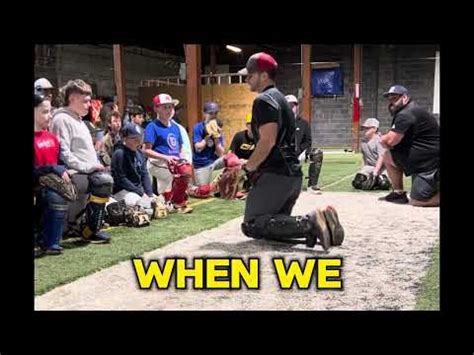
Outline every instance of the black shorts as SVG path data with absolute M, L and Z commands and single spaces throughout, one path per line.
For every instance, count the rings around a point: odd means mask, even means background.
M 412 185 L 410 194 L 410 198 L 420 201 L 424 201 L 428 200 L 434 196 L 435 194 L 439 192 L 439 169 L 435 169 L 430 171 L 414 174 L 412 176 Z

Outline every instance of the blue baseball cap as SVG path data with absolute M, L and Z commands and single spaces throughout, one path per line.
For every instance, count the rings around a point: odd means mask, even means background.
M 143 135 L 143 130 L 139 125 L 132 123 L 127 123 L 122 129 L 121 134 L 122 132 L 122 137 L 127 138 L 125 137 L 133 138 L 138 137 L 142 137 Z
M 404 87 L 400 85 L 394 85 L 390 87 L 389 91 L 383 93 L 383 97 L 386 97 L 392 94 L 397 95 L 399 95 L 408 94 L 408 90 Z
M 206 102 L 204 105 L 204 113 L 214 113 L 219 111 L 219 107 L 217 103 L 213 102 Z

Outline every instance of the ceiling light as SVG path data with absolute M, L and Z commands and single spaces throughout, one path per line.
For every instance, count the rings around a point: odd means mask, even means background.
M 226 45 L 226 47 L 227 49 L 236 53 L 241 53 L 242 51 L 242 49 L 241 48 L 229 45 Z

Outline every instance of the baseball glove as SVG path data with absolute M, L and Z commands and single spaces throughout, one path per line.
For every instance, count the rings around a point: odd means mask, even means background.
M 217 182 L 218 190 L 222 198 L 230 200 L 235 198 L 237 193 L 242 190 L 243 184 L 246 179 L 246 175 L 244 170 L 239 167 L 233 168 L 225 168 L 220 178 Z
M 168 216 L 168 209 L 167 209 L 165 204 L 162 200 L 158 198 L 154 198 L 151 203 L 153 211 L 153 215 L 152 218 L 155 219 L 160 219 L 167 218 Z
M 40 177 L 39 180 L 40 185 L 47 187 L 56 192 L 69 201 L 75 201 L 77 197 L 77 191 L 75 185 L 71 182 L 67 182 L 61 177 L 53 173 L 49 173 Z
M 121 201 L 110 203 L 106 208 L 106 221 L 109 225 L 114 226 L 118 226 L 118 225 L 126 223 L 126 219 L 125 218 L 127 207 L 125 203 L 125 200 L 119 200 Z
M 150 218 L 149 216 L 144 209 L 140 206 L 135 206 L 131 207 L 127 207 L 125 213 L 125 223 L 130 227 L 139 227 L 148 226 L 150 223 Z
M 217 138 L 221 137 L 221 129 L 218 124 L 217 120 L 213 119 L 214 120 L 210 120 L 205 126 L 206 133 L 213 138 Z

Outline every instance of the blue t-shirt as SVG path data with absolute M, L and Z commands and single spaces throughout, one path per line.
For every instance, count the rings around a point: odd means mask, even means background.
M 152 144 L 152 148 L 155 152 L 166 155 L 179 157 L 180 150 L 183 144 L 183 140 L 178 125 L 172 122 L 169 128 L 165 126 L 157 119 L 147 125 L 145 130 L 144 137 L 144 143 Z
M 200 142 L 204 138 L 205 134 L 205 126 L 204 122 L 200 122 L 194 126 L 193 133 L 193 164 L 195 168 L 199 168 L 207 166 L 214 162 L 218 157 L 215 152 L 215 147 L 213 138 L 208 138 L 206 146 L 201 152 L 197 152 L 194 146 L 195 143 Z M 218 140 L 221 145 L 224 146 L 223 135 Z

